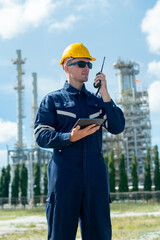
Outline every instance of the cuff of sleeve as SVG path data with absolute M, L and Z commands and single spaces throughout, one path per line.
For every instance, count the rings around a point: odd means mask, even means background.
M 70 141 L 70 137 L 71 133 L 64 133 L 61 135 L 61 139 L 65 144 L 63 145 L 67 145 L 65 146 L 72 144 Z
M 116 106 L 113 100 L 112 101 L 112 98 L 110 102 L 104 102 L 104 106 L 111 106 L 109 107 L 115 108 Z

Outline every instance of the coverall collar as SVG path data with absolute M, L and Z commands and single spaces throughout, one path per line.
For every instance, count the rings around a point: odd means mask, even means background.
M 64 89 L 67 91 L 71 94 L 75 95 L 79 93 L 80 92 L 82 92 L 86 94 L 87 96 L 88 94 L 88 92 L 85 87 L 85 84 L 83 84 L 83 86 L 81 90 L 82 91 L 80 91 L 72 86 L 72 85 L 69 84 L 67 80 L 64 85 Z

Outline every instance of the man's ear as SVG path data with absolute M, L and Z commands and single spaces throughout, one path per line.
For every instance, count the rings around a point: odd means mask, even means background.
M 65 72 L 67 73 L 68 71 L 68 66 L 66 64 L 64 67 Z

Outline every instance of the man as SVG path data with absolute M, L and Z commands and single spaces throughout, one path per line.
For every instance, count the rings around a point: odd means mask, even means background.
M 92 67 L 91 61 L 97 60 L 90 55 L 87 48 L 81 43 L 75 43 L 66 48 L 62 56 L 61 64 L 67 76 L 67 80 L 63 88 L 57 91 L 49 93 L 43 100 L 40 105 L 35 123 L 35 135 L 37 144 L 41 147 L 54 149 L 52 158 L 48 165 L 48 194 L 46 210 L 48 225 L 48 240 L 75 240 L 79 219 L 80 221 L 82 240 L 111 240 L 111 234 L 110 208 L 109 197 L 109 192 L 108 171 L 103 158 L 102 149 L 102 128 L 93 124 L 81 129 L 80 126 L 73 128 L 76 121 L 80 118 L 101 118 L 105 119 L 103 126 L 112 134 L 119 134 L 124 130 L 125 120 L 122 112 L 114 103 L 111 99 L 107 89 L 106 78 L 102 71 L 95 79 L 95 85 L 101 82 L 100 94 L 98 97 L 86 90 L 84 83 L 88 81 L 89 72 Z

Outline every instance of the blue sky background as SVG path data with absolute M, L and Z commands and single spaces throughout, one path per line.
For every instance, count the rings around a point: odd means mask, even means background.
M 6 148 L 13 149 L 16 141 L 16 136 L 17 132 L 16 127 L 16 92 L 13 88 L 16 84 L 16 66 L 12 64 L 11 60 L 16 58 L 16 50 L 21 48 L 22 54 L 22 59 L 26 58 L 26 62 L 23 68 L 25 72 L 23 76 L 23 83 L 25 87 L 24 94 L 24 113 L 26 117 L 23 121 L 24 128 L 23 131 L 24 141 L 27 147 L 31 148 L 32 138 L 30 129 L 31 119 L 32 89 L 32 72 L 36 72 L 38 80 L 38 100 L 39 104 L 44 95 L 51 91 L 61 88 L 66 80 L 66 77 L 59 63 L 64 49 L 70 44 L 78 42 L 82 42 L 89 50 L 91 55 L 97 59 L 91 71 L 87 87 L 91 91 L 96 91 L 93 87 L 93 82 L 95 74 L 100 70 L 104 55 L 107 57 L 103 71 L 107 75 L 108 88 L 113 100 L 116 100 L 118 93 L 118 80 L 117 71 L 113 68 L 113 64 L 117 61 L 118 57 L 125 61 L 134 61 L 140 64 L 140 72 L 136 77 L 142 82 L 136 83 L 138 89 L 148 89 L 149 93 L 151 123 L 152 125 L 152 145 L 159 145 L 160 141 L 160 47 L 160 0 L 117 0 L 113 1 L 109 0 L 87 0 L 83 1 L 67 0 L 0 0 L 0 167 L 7 164 L 7 159 Z

